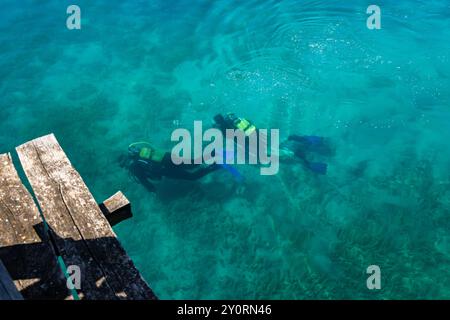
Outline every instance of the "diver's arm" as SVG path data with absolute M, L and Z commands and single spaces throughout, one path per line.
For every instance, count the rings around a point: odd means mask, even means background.
M 156 190 L 155 186 L 153 185 L 149 179 L 141 175 L 137 175 L 136 177 L 141 185 L 145 187 L 148 191 L 153 192 Z
M 154 185 L 150 182 L 149 178 L 145 173 L 143 166 L 137 162 L 133 162 L 129 167 L 129 171 L 136 181 L 145 187 L 148 191 L 152 192 L 156 191 Z
M 296 144 L 289 140 L 284 140 L 279 146 L 279 150 L 278 154 L 280 163 L 298 163 L 300 160 L 298 155 L 296 151 L 297 151 L 298 147 Z
M 299 157 L 297 157 L 293 151 L 288 149 L 282 148 L 280 148 L 279 151 L 279 162 L 282 163 L 294 163 L 299 162 Z

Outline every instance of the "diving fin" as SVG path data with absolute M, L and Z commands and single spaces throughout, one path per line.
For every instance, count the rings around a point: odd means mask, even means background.
M 244 177 L 242 176 L 238 170 L 230 165 L 226 164 L 221 164 L 220 166 L 230 172 L 233 176 L 237 182 L 241 183 L 244 181 Z
M 327 164 L 323 163 L 313 162 L 307 162 L 306 165 L 310 170 L 318 174 L 325 175 L 327 172 Z
M 232 174 L 236 181 L 240 183 L 244 181 L 244 178 L 237 169 L 232 166 L 228 164 L 227 165 L 227 160 L 231 158 L 232 160 L 234 156 L 235 155 L 229 152 L 231 151 L 223 150 L 222 149 L 223 155 L 223 164 L 220 164 L 220 166 L 228 171 Z
M 324 139 L 323 137 L 315 136 L 302 136 L 303 140 L 303 141 L 312 146 L 318 146 L 323 144 L 324 143 Z
M 320 146 L 324 144 L 324 138 L 319 136 L 306 136 L 294 135 L 290 135 L 288 138 L 288 140 L 294 141 L 311 146 Z

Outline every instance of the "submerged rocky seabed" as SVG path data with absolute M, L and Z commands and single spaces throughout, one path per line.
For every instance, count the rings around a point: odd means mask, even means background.
M 222 298 L 227 299 L 252 298 L 283 299 L 324 298 L 328 299 L 449 298 L 450 288 L 448 273 L 450 265 L 450 152 L 446 139 L 450 134 L 450 95 L 449 4 L 445 1 L 404 1 L 382 4 L 382 30 L 371 31 L 366 28 L 366 2 L 324 1 L 304 2 L 286 1 L 126 1 L 119 3 L 78 1 L 82 11 L 82 31 L 65 30 L 65 5 L 47 1 L 6 1 L 0 22 L 0 97 L 1 153 L 33 138 L 53 131 L 99 202 L 119 189 L 132 201 L 135 217 L 115 227 L 119 238 L 158 296 L 164 299 Z M 224 169 L 197 182 L 157 181 L 157 193 L 149 193 L 120 168 L 116 160 L 132 141 L 149 140 L 161 147 L 171 148 L 170 134 L 176 127 L 192 128 L 194 119 L 209 124 L 216 113 L 233 111 L 253 120 L 260 128 L 279 128 L 282 138 L 294 133 L 326 136 L 334 154 L 320 160 L 329 162 L 328 176 L 317 176 L 300 166 L 283 164 L 277 176 L 260 176 L 257 167 L 237 166 L 246 179 L 240 185 Z M 382 275 L 382 291 L 369 291 L 366 287 L 366 267 L 379 264 Z

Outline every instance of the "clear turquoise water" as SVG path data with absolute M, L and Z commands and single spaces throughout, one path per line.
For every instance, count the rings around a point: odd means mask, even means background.
M 82 11 L 82 31 L 69 31 L 65 27 L 67 1 L 3 0 L 0 13 L 0 152 L 5 152 L 30 139 L 53 131 L 99 202 L 120 189 L 132 200 L 135 217 L 114 228 L 123 244 L 160 299 L 250 298 L 329 299 L 450 298 L 450 169 L 450 125 L 450 5 L 448 1 L 376 1 L 382 10 L 382 30 L 372 32 L 366 28 L 367 1 L 230 1 L 94 1 L 76 0 Z M 234 111 L 253 120 L 259 127 L 280 128 L 282 136 L 294 133 L 328 136 L 335 151 L 327 176 L 318 177 L 297 166 L 282 166 L 277 177 L 261 177 L 253 167 L 239 168 L 246 177 L 246 183 L 238 189 L 227 172 L 218 172 L 196 183 L 165 180 L 157 183 L 157 194 L 148 193 L 119 167 L 114 159 L 133 141 L 147 139 L 169 149 L 171 131 L 178 126 L 191 128 L 193 120 L 209 121 L 216 112 Z M 382 290 L 375 292 L 366 289 L 366 267 L 373 264 L 382 267 Z

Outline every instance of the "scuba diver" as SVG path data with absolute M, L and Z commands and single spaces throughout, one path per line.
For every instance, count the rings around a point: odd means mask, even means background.
M 326 146 L 324 137 L 311 136 L 290 135 L 287 140 L 280 143 L 279 158 L 280 162 L 286 162 L 301 161 L 306 168 L 317 174 L 323 175 L 327 173 L 327 164 L 319 162 L 312 162 L 307 159 L 307 153 L 317 153 L 323 155 L 330 155 L 330 149 Z M 248 120 L 244 118 L 237 117 L 234 113 L 229 113 L 225 115 L 219 114 L 214 117 L 214 127 L 219 128 L 225 135 L 226 129 L 237 129 L 244 132 L 245 136 L 249 136 L 258 130 L 255 125 Z
M 127 168 L 132 176 L 145 187 L 149 190 L 154 191 L 155 189 L 150 180 L 160 180 L 164 177 L 183 180 L 197 180 L 216 170 L 222 168 L 216 164 L 207 165 L 191 164 L 174 164 L 172 160 L 170 152 L 155 148 L 147 142 L 137 142 L 132 144 L 128 148 L 128 155 L 123 155 L 119 158 L 120 166 Z

